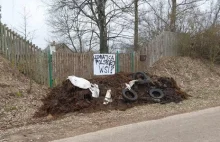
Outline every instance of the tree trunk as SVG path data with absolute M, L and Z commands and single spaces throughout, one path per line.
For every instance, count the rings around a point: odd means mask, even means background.
M 97 7 L 98 11 L 99 26 L 100 32 L 100 53 L 108 53 L 109 51 L 107 44 L 107 31 L 106 22 L 105 7 L 106 0 L 98 0 L 98 2 L 99 2 Z
M 171 12 L 170 17 L 171 15 L 170 20 L 170 31 L 172 32 L 176 32 L 176 24 L 175 26 L 176 22 L 176 12 L 177 4 L 176 0 L 172 0 L 172 5 Z
M 79 36 L 80 49 L 80 53 L 83 53 L 83 49 L 82 40 Z
M 138 23 L 139 25 L 138 20 L 138 0 L 134 0 L 135 13 L 135 17 L 134 30 L 134 51 L 138 51 L 139 50 L 138 39 Z
M 80 34 L 80 31 L 78 27 L 77 29 L 77 35 L 79 42 L 80 53 L 84 52 L 83 51 L 82 37 Z
M 100 53 L 108 53 L 109 51 L 108 52 L 107 39 L 107 30 L 105 25 L 101 25 L 100 30 Z M 100 23 L 102 23 L 101 21 Z

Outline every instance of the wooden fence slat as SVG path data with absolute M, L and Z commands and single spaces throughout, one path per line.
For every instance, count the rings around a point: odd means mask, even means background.
M 62 53 L 59 53 L 60 61 L 59 66 L 60 72 L 59 76 L 60 74 L 60 81 L 62 79 L 63 71 L 62 70 L 63 64 L 62 59 L 63 61 Z
M 65 78 L 63 76 L 64 71 L 63 73 L 64 62 L 64 58 L 63 53 L 59 54 L 61 55 L 61 79 Z
M 8 55 L 7 48 L 8 44 L 7 46 L 7 36 L 8 30 L 6 26 L 4 39 L 4 44 L 5 48 L 4 46 L 5 49 L 4 50 L 6 58 L 8 59 Z
M 90 78 L 92 78 L 94 73 L 93 64 L 93 55 L 94 54 L 90 53 L 87 55 L 90 57 L 89 60 L 88 65 L 90 65 L 88 68 L 88 70 L 92 71 L 90 73 L 89 79 Z
M 2 43 L 3 32 L 1 31 L 3 31 L 2 26 L 3 28 L 2 23 L 0 23 L 0 54 L 2 54 L 2 46 L 3 48 Z

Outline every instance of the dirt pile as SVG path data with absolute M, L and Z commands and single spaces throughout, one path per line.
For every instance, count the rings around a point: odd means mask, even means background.
M 103 76 L 94 78 L 89 80 L 91 83 L 95 83 L 99 85 L 100 93 L 100 98 L 92 98 L 89 90 L 84 90 L 73 86 L 69 80 L 64 81 L 62 84 L 52 89 L 52 90 L 46 97 L 42 99 L 43 104 L 35 114 L 34 117 L 41 117 L 46 116 L 50 114 L 54 116 L 61 115 L 70 112 L 78 111 L 83 112 L 94 112 L 102 110 L 126 110 L 126 109 L 136 105 L 140 105 L 148 103 L 156 103 L 149 95 L 147 90 L 148 86 L 147 84 L 138 85 L 134 85 L 133 89 L 137 92 L 139 97 L 138 101 L 131 103 L 125 101 L 122 97 L 122 91 L 125 87 L 125 83 L 127 83 L 132 80 L 132 73 L 124 73 L 122 72 L 111 76 Z M 163 78 L 156 76 L 151 76 L 152 80 L 157 87 L 163 89 L 165 96 L 160 101 L 160 103 L 165 103 L 174 102 L 178 103 L 184 99 L 187 99 L 188 95 L 180 90 L 173 78 Z M 113 102 L 107 105 L 103 105 L 103 101 L 105 96 L 108 89 L 112 89 L 111 93 Z
M 188 93 L 190 95 L 194 97 L 203 98 L 207 97 L 207 95 L 219 94 L 220 90 L 220 66 L 216 65 L 212 66 L 209 61 L 197 59 L 193 59 L 189 57 L 165 57 L 167 58 L 163 58 L 154 64 L 147 72 L 148 72 L 154 75 L 171 77 L 175 79 L 180 87 L 182 89 Z
M 11 65 L 9 61 L 0 56 L 0 110 L 0 129 L 3 129 L 26 124 L 28 120 L 30 120 L 37 108 L 39 108 L 42 104 L 41 100 L 42 96 L 47 94 L 48 90 L 44 87 L 40 85 L 37 84 L 33 81 L 31 93 L 28 93 L 29 87 L 29 79 L 19 72 L 16 68 Z

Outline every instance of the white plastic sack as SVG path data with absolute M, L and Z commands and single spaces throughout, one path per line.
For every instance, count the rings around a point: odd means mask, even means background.
M 100 91 L 97 84 L 91 84 L 91 87 L 89 89 L 91 92 L 92 93 L 92 97 L 97 98 L 99 97 L 99 93 Z
M 135 83 L 136 82 L 139 80 L 133 80 L 128 83 L 130 84 L 125 83 L 126 87 L 126 88 L 130 90 L 131 88 Z
M 83 89 L 89 89 L 91 87 L 91 83 L 87 80 L 86 79 L 74 76 L 68 76 L 67 80 L 68 79 L 69 79 L 73 85 Z
M 136 82 L 140 80 L 133 80 L 129 82 L 130 87 L 132 87 L 135 83 Z
M 111 89 L 109 89 L 108 91 L 107 89 L 106 95 L 104 99 L 104 100 L 103 104 L 107 105 L 108 103 L 112 102 L 111 93 Z
M 96 98 L 100 97 L 99 96 L 100 91 L 98 85 L 96 84 L 92 84 L 87 80 L 86 79 L 74 76 L 68 76 L 68 78 L 73 85 L 82 89 L 89 89 L 91 91 L 92 95 L 92 97 Z

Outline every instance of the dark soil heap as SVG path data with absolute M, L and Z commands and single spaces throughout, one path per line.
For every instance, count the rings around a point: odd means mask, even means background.
M 110 110 L 126 110 L 126 109 L 136 105 L 140 105 L 148 103 L 155 103 L 155 101 L 149 96 L 147 91 L 149 86 L 145 85 L 134 85 L 134 89 L 138 94 L 139 98 L 137 102 L 131 103 L 124 101 L 122 97 L 122 91 L 125 87 L 125 83 L 127 83 L 132 80 L 132 73 L 124 73 L 122 72 L 111 76 L 103 76 L 94 78 L 89 80 L 91 83 L 95 83 L 99 85 L 100 93 L 99 98 L 92 98 L 89 89 L 81 89 L 77 87 L 73 86 L 69 80 L 64 81 L 62 84 L 52 89 L 50 93 L 46 97 L 42 99 L 43 104 L 35 114 L 34 117 L 42 117 L 46 116 L 50 114 L 54 116 L 65 114 L 69 112 L 73 112 L 77 111 L 84 112 L 90 112 Z M 173 78 L 161 77 L 155 76 L 151 76 L 153 82 L 157 88 L 162 88 L 165 95 L 160 101 L 160 103 L 164 103 L 175 102 L 177 103 L 189 97 L 186 93 L 181 91 Z M 111 94 L 113 102 L 107 105 L 103 105 L 103 101 L 105 96 L 108 89 L 111 89 Z

